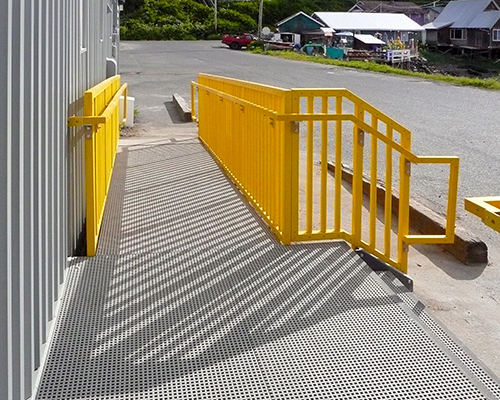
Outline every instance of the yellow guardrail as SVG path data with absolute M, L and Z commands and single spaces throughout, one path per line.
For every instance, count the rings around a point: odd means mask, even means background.
M 494 197 L 481 197 L 465 198 L 465 209 L 468 211 L 481 218 L 484 224 L 500 233 L 500 199 L 499 195 Z
M 192 82 L 192 101 L 193 119 L 199 123 L 199 137 L 284 244 L 299 241 L 338 239 L 347 240 L 354 248 L 363 248 L 387 263 L 406 273 L 408 264 L 407 253 L 409 244 L 453 243 L 458 181 L 458 157 L 420 157 L 411 152 L 411 132 L 346 89 L 293 89 L 289 90 L 200 73 L 198 82 Z M 449 168 L 447 219 L 445 235 L 410 235 L 409 230 L 409 209 L 411 164 L 447 164 Z M 353 166 L 352 196 L 348 205 L 342 186 L 342 165 L 348 158 Z M 397 221 L 393 221 L 392 199 L 395 185 L 400 189 Z M 385 198 L 378 201 L 377 185 L 381 179 L 385 185 Z M 363 179 L 369 179 L 370 191 L 366 206 L 363 191 Z M 336 166 L 333 178 L 328 172 L 329 161 Z M 350 212 L 349 218 L 344 217 L 347 207 Z M 381 216 L 378 208 L 384 209 Z
M 120 87 L 120 76 L 113 76 L 86 91 L 83 98 L 83 116 L 71 116 L 68 121 L 68 126 L 83 126 L 85 137 L 85 180 L 86 202 L 86 228 L 87 256 L 94 256 L 97 248 L 98 238 L 116 154 L 120 132 L 120 126 L 124 124 L 127 117 L 127 101 L 128 89 L 126 84 Z M 124 95 L 124 119 L 120 122 L 119 117 L 120 99 Z

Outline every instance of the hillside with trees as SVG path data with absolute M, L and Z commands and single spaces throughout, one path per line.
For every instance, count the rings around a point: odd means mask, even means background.
M 218 1 L 217 30 L 215 29 L 213 8 L 206 5 L 206 1 L 186 0 L 128 0 L 122 13 L 121 30 L 121 39 L 126 40 L 183 40 L 214 39 L 220 37 L 221 33 L 255 32 L 257 28 L 259 1 Z M 273 28 L 276 23 L 300 11 L 310 14 L 316 11 L 346 11 L 355 4 L 355 0 L 264 0 L 263 25 Z

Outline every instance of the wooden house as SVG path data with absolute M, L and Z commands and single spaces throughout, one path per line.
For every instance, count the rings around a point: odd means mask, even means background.
M 301 11 L 281 21 L 276 24 L 277 28 L 282 32 L 291 32 L 300 34 L 304 32 L 311 31 L 317 31 L 319 32 L 322 27 L 325 27 L 325 25 L 319 21 L 314 19 L 303 12 Z
M 323 23 L 301 11 L 277 23 L 276 26 L 280 32 L 288 32 L 300 34 L 302 38 L 302 42 L 306 43 L 311 40 L 317 42 L 323 42 L 324 40 L 332 37 L 334 30 L 328 27 Z
M 431 4 L 427 4 L 429 5 L 423 5 L 422 8 L 424 8 L 425 12 L 425 16 L 424 25 L 434 21 L 444 9 L 444 6 Z
M 475 0 L 471 1 L 451 1 L 443 10 L 436 20 L 422 27 L 426 29 L 425 39 L 425 43 L 432 47 L 452 47 L 464 50 L 484 50 L 482 51 L 500 50 L 500 8 L 494 0 Z

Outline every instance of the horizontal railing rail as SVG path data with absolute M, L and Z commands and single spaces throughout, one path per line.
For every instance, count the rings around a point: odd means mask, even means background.
M 465 199 L 465 209 L 475 215 L 481 218 L 484 224 L 500 233 L 500 196 L 490 196 L 488 197 L 473 197 Z
M 194 118 L 199 121 L 199 137 L 219 161 L 225 170 L 242 190 L 246 197 L 259 211 L 278 237 L 285 243 L 290 243 L 289 234 L 290 229 L 285 225 L 290 222 L 287 215 L 291 212 L 283 203 L 282 198 L 285 194 L 286 187 L 280 183 L 289 169 L 286 164 L 291 158 L 285 155 L 284 136 L 275 134 L 281 129 L 280 123 L 273 124 L 267 116 L 285 112 L 286 98 L 288 91 L 267 86 L 222 78 L 218 79 L 208 75 L 200 75 L 198 88 L 202 97 L 198 104 L 198 109 L 192 107 Z M 230 138 L 231 132 L 240 132 Z M 205 97 L 210 97 L 210 101 L 205 101 Z
M 117 151 L 120 129 L 125 122 L 128 114 L 127 103 L 128 88 L 127 84 L 120 86 L 120 76 L 115 76 L 105 80 L 84 93 L 83 116 L 71 116 L 68 121 L 68 126 L 83 126 L 85 137 L 85 170 L 86 214 L 86 244 L 88 256 L 94 256 L 97 250 L 98 238 Z M 124 106 L 123 120 L 119 121 L 119 114 L 120 102 Z M 122 96 L 125 100 L 121 101 Z
M 350 242 L 353 247 L 363 248 L 394 267 L 406 273 L 408 244 L 453 243 L 454 237 L 459 161 L 457 157 L 436 157 L 418 156 L 411 152 L 411 132 L 400 124 L 346 89 L 282 89 L 210 75 L 200 74 L 198 83 L 192 82 L 192 101 L 193 119 L 199 123 L 199 137 L 270 226 L 281 241 L 286 244 L 296 241 L 342 239 Z M 447 220 L 445 235 L 415 235 L 409 233 L 409 212 L 411 164 L 445 164 L 449 166 Z M 352 198 L 346 202 L 341 177 L 342 165 L 349 157 L 353 166 Z M 399 190 L 399 205 L 397 209 L 397 220 L 393 220 L 392 198 L 397 186 Z M 380 179 L 385 185 L 385 198 L 379 203 L 377 189 Z M 368 176 L 370 192 L 367 200 L 363 193 L 363 180 Z M 328 162 L 336 166 L 333 178 L 328 171 Z

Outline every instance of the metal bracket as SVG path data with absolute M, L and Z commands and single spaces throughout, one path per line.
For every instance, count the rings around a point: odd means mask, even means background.
M 411 176 L 411 162 L 407 160 L 405 160 L 405 171 L 406 175 Z
M 92 137 L 92 125 L 83 125 L 83 128 L 85 132 L 85 136 L 88 140 L 89 139 Z
M 363 130 L 359 130 L 358 133 L 358 144 L 361 144 L 359 145 L 364 146 L 364 140 L 365 132 Z
M 269 124 L 273 127 L 275 126 L 275 122 L 273 118 L 270 118 L 270 120 Z
M 293 123 L 292 131 L 295 133 L 299 133 L 299 122 L 296 121 L 294 122 Z

